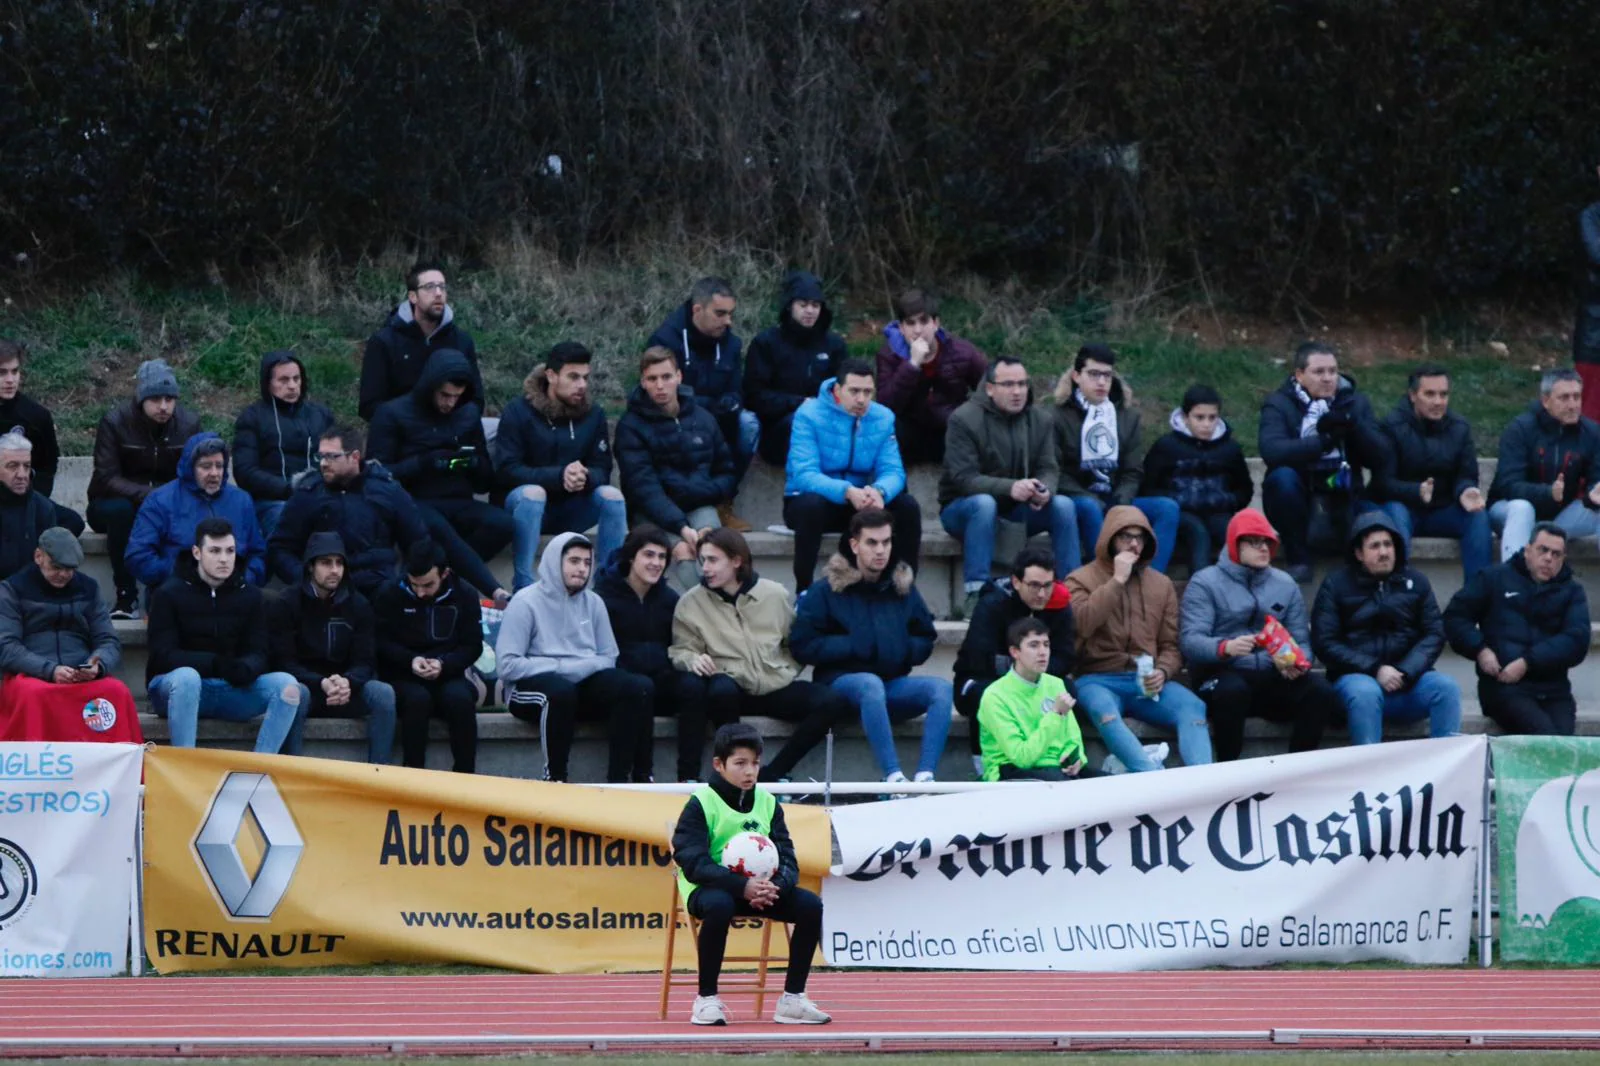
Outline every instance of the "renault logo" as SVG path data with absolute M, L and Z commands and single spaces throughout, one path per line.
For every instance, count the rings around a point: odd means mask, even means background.
M 221 783 L 193 844 L 196 857 L 221 905 L 232 918 L 265 919 L 271 916 L 287 891 L 304 849 L 303 838 L 270 776 L 258 773 L 232 772 Z M 262 842 L 260 861 L 252 876 L 237 842 L 252 820 Z

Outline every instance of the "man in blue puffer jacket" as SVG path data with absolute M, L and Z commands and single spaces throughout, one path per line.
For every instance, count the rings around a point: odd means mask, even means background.
M 786 472 L 784 521 L 795 533 L 794 573 L 797 593 L 805 591 L 812 583 L 823 532 L 844 530 L 854 514 L 867 509 L 885 509 L 893 516 L 895 562 L 906 561 L 914 572 L 918 567 L 922 521 L 918 503 L 906 490 L 906 477 L 895 433 L 895 414 L 875 401 L 875 370 L 863 360 L 847 359 L 840 364 L 837 377 L 824 382 L 816 397 L 803 403 L 794 416 Z
M 187 553 L 195 543 L 195 528 L 202 519 L 217 517 L 227 519 L 236 534 L 238 567 L 249 584 L 262 586 L 266 575 L 266 544 L 257 520 L 254 500 L 243 490 L 227 483 L 229 458 L 228 446 L 217 433 L 206 431 L 188 438 L 177 465 L 177 477 L 153 491 L 140 506 L 130 537 L 125 561 L 136 580 L 153 589 L 172 577 L 179 553 Z

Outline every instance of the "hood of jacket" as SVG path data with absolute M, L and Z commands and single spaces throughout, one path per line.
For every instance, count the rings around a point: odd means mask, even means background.
M 579 422 L 588 415 L 593 405 L 588 393 L 580 404 L 570 404 L 559 401 L 549 392 L 549 384 L 543 365 L 538 365 L 523 380 L 523 395 L 529 406 L 535 413 L 552 423 L 560 421 Z
M 442 348 L 434 351 L 429 357 L 411 393 L 414 402 L 424 410 L 437 413 L 432 401 L 433 393 L 444 383 L 453 380 L 464 383 L 466 390 L 457 406 L 479 401 L 474 383 L 476 377 L 471 363 L 461 351 L 450 348 Z
M 1280 537 L 1263 513 L 1253 508 L 1246 508 L 1236 513 L 1230 520 L 1225 530 L 1226 558 L 1235 564 L 1242 565 L 1239 556 L 1238 540 L 1245 536 L 1256 536 L 1268 538 L 1272 543 L 1272 554 L 1276 555 L 1281 543 Z
M 815 275 L 805 271 L 792 271 L 785 277 L 780 296 L 781 301 L 777 321 L 781 329 L 802 344 L 820 344 L 830 330 L 833 320 L 833 314 L 825 299 L 821 281 Z M 797 300 L 814 300 L 823 304 L 816 323 L 808 329 L 799 325 L 792 317 L 792 304 Z
M 841 544 L 838 552 L 831 556 L 824 568 L 824 575 L 830 588 L 837 593 L 842 592 L 854 585 L 865 582 L 865 578 L 847 544 Z M 903 597 L 908 595 L 915 582 L 915 573 L 907 562 L 901 561 L 894 564 L 891 573 L 879 579 L 877 586 L 881 588 L 890 583 L 896 595 Z
M 399 303 L 390 320 L 390 325 L 409 329 L 421 336 L 421 327 L 416 323 L 413 310 L 408 299 Z M 453 322 L 453 307 L 447 303 L 441 317 L 440 324 L 435 333 L 442 330 Z
M 732 333 L 732 328 L 720 338 L 713 338 L 700 331 L 693 322 L 692 302 L 687 300 L 669 315 L 656 332 L 670 334 L 681 344 L 686 337 L 687 348 L 692 356 L 712 358 L 717 360 L 733 354 L 733 345 L 727 342 Z
M 605 608 L 598 595 L 592 591 L 593 570 L 584 587 L 576 592 L 569 592 L 564 584 L 561 565 L 563 553 L 574 540 L 590 543 L 582 534 L 569 532 L 555 536 L 540 556 L 536 583 L 516 593 L 518 600 L 525 600 L 532 617 L 533 646 L 528 654 L 553 658 L 581 658 L 593 656 L 597 651 L 596 616 L 605 616 Z
M 347 560 L 348 556 L 342 536 L 336 531 L 312 532 L 308 537 L 301 559 L 309 569 L 310 564 L 317 558 L 336 555 Z
M 652 401 L 648 393 L 640 386 L 636 385 L 628 397 L 628 410 L 641 418 L 652 421 L 665 421 L 675 417 L 681 420 L 697 405 L 693 389 L 686 385 L 680 385 L 677 392 L 679 411 L 676 416 L 670 415 Z
M 290 350 L 276 350 L 265 353 L 261 358 L 259 365 L 259 392 L 263 401 L 280 403 L 284 408 L 293 409 L 304 403 L 309 397 L 309 382 L 303 362 Z M 284 404 L 273 397 L 270 390 L 270 380 L 275 369 L 285 363 L 292 363 L 299 368 L 302 378 L 300 400 L 292 404 Z
M 1135 526 L 1145 532 L 1140 561 L 1147 566 L 1154 556 L 1157 547 L 1153 529 L 1143 512 L 1131 505 L 1118 505 L 1110 508 L 1105 515 L 1095 550 L 1095 561 L 1108 569 L 1112 567 L 1114 555 L 1112 546 L 1116 533 Z
M 1169 418 L 1169 424 L 1172 431 L 1193 440 L 1198 440 L 1188 427 L 1181 405 L 1173 409 Z M 1225 440 L 1230 436 L 1231 430 L 1225 420 L 1219 417 L 1212 433 L 1206 443 L 1219 443 Z
M 1121 409 L 1133 404 L 1134 398 L 1132 390 L 1118 372 L 1114 374 L 1108 397 L 1115 408 Z M 1071 377 L 1072 371 L 1063 371 L 1054 390 L 1054 399 L 1057 406 L 1077 406 L 1074 396 L 1076 386 Z
M 898 321 L 893 321 L 886 326 L 883 333 L 885 342 L 894 354 L 902 359 L 909 360 L 910 356 L 910 346 L 903 333 Z M 942 351 L 949 339 L 948 333 L 941 327 L 936 333 L 936 338 Z
M 185 443 L 178 462 L 178 477 L 186 490 L 198 496 L 204 496 L 194 474 L 194 453 L 199 446 L 208 441 L 223 441 L 222 455 L 224 460 L 223 489 L 227 487 L 231 455 L 227 445 L 219 434 L 209 431 L 193 434 Z
M 1396 558 L 1394 570 L 1396 575 L 1408 565 L 1407 546 L 1403 537 L 1394 522 L 1384 511 L 1375 509 L 1364 512 L 1353 521 L 1347 544 L 1348 553 L 1348 565 L 1366 576 L 1366 569 L 1352 557 L 1366 536 L 1373 531 L 1381 529 L 1389 532 L 1394 544 Z

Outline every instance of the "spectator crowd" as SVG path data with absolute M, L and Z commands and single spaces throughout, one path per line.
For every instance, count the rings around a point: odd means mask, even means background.
M 1600 426 L 1583 415 L 1584 383 L 1575 370 L 1546 371 L 1536 400 L 1503 431 L 1494 481 L 1483 488 L 1470 425 L 1452 410 L 1448 368 L 1420 366 L 1391 410 L 1380 416 L 1328 344 L 1305 343 L 1259 412 L 1260 496 L 1215 388 L 1195 383 L 1160 435 L 1148 434 L 1115 350 L 1089 343 L 1045 393 L 1019 358 L 986 354 L 943 328 L 937 297 L 915 288 L 899 295 L 875 360 L 851 357 L 818 277 L 798 271 L 785 278 L 776 322 L 745 347 L 732 327 L 737 298 L 727 281 L 703 278 L 640 347 L 638 379 L 614 428 L 590 394 L 593 353 L 576 340 L 555 344 L 490 420 L 476 347 L 451 307 L 443 268 L 420 262 L 405 276 L 406 296 L 364 349 L 356 425 L 316 402 L 305 364 L 290 350 L 261 356 L 258 399 L 236 415 L 231 442 L 202 428 L 174 370 L 159 359 L 140 365 L 131 396 L 100 419 L 84 516 L 51 500 L 61 459 L 52 414 L 22 391 L 26 350 L 0 340 L 0 739 L 140 739 L 134 699 L 121 679 L 117 622 L 147 624 L 146 693 L 175 745 L 195 745 L 199 718 L 257 721 L 256 751 L 299 753 L 308 716 L 362 719 L 371 762 L 424 766 L 432 719 L 444 722 L 455 771 L 475 771 L 479 709 L 498 700 L 538 729 L 546 779 L 568 780 L 577 723 L 604 724 L 608 782 L 651 781 L 655 719 L 677 719 L 676 779 L 703 781 L 707 731 L 752 716 L 793 723 L 762 777 L 783 778 L 840 723 L 859 721 L 885 783 L 935 778 L 954 712 L 969 717 L 974 772 L 987 779 L 1059 779 L 1164 767 L 1170 745 L 1140 743 L 1129 718 L 1170 734 L 1184 765 L 1240 758 L 1248 717 L 1288 722 L 1290 751 L 1312 750 L 1341 721 L 1356 745 L 1381 741 L 1386 721 L 1425 720 L 1433 737 L 1461 730 L 1461 690 L 1437 665 L 1446 645 L 1474 664 L 1481 709 L 1506 732 L 1572 734 L 1577 710 L 1569 675 L 1591 644 L 1588 600 L 1566 556 L 1570 539 L 1600 535 Z M 934 616 L 918 587 L 925 519 L 906 472 L 911 463 L 939 463 L 936 521 L 962 548 L 951 615 L 967 624 L 952 678 L 921 670 L 938 642 Z M 793 592 L 757 572 L 738 496 L 754 455 L 784 469 L 782 518 L 793 539 Z M 1457 539 L 1465 585 L 1443 606 L 1410 555 L 1414 536 Z M 113 586 L 103 591 L 82 571 L 84 527 L 105 535 Z M 893 724 L 923 718 L 916 765 L 901 765 Z M 1083 738 L 1092 731 L 1110 754 L 1103 768 L 1088 766 Z M 511 580 L 503 585 L 489 564 L 509 548 Z M 1314 590 L 1313 560 L 1331 560 Z

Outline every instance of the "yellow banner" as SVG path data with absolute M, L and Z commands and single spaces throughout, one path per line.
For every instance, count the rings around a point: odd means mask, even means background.
M 146 756 L 145 933 L 147 955 L 160 972 L 400 962 L 469 963 L 540 972 L 589 972 L 658 969 L 662 958 L 673 871 L 667 833 L 686 797 L 231 751 L 156 748 Z M 832 855 L 828 816 L 821 808 L 785 806 L 805 885 L 815 891 Z M 736 929 L 729 947 L 749 954 L 756 936 Z M 693 968 L 692 948 L 680 938 L 678 968 Z

